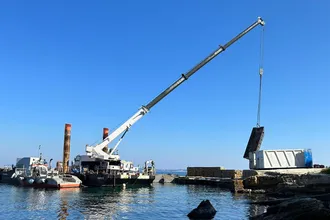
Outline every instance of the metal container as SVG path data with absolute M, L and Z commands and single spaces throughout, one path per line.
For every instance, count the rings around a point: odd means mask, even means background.
M 256 156 L 255 152 L 249 152 L 249 168 L 252 169 L 256 169 Z
M 262 150 L 254 152 L 254 156 L 250 154 L 250 168 L 254 167 L 256 169 L 268 169 L 291 168 L 309 168 L 313 167 L 312 154 L 311 149 L 287 149 L 283 150 Z

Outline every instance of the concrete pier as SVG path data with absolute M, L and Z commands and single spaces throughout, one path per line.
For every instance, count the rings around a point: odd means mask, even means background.
M 243 173 L 242 170 L 226 170 L 222 167 L 188 167 L 187 170 L 187 176 L 193 176 L 212 177 L 225 178 L 229 178 L 234 179 L 241 178 Z
M 217 186 L 217 187 L 225 189 L 229 189 L 230 191 L 235 192 L 241 191 L 244 189 L 243 184 L 243 180 L 241 179 L 220 178 L 217 177 L 179 177 L 175 179 L 174 183 L 181 184 L 203 185 Z
M 287 181 L 284 179 L 283 181 L 283 175 L 293 177 L 298 180 L 302 179 L 306 182 L 316 184 L 328 184 L 330 187 L 330 174 L 328 179 L 322 175 L 322 179 L 319 174 L 322 169 L 318 168 L 292 169 L 284 169 L 262 170 L 226 170 L 222 167 L 187 167 L 187 176 L 183 177 L 178 177 L 172 182 L 179 184 L 211 185 L 223 188 L 228 189 L 233 192 L 243 192 L 251 190 L 269 189 L 275 187 L 280 183 Z M 301 179 L 300 176 L 305 176 Z

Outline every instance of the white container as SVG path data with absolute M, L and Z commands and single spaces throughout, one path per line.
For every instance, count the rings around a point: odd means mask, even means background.
M 264 150 L 256 151 L 255 154 L 255 159 L 251 154 L 250 159 L 250 166 L 255 163 L 255 169 L 268 169 L 289 168 L 302 168 L 306 167 L 305 156 L 305 150 L 303 149 L 287 149 L 285 150 Z
M 249 155 L 249 168 L 252 169 L 256 169 L 256 156 L 255 152 L 250 152 Z

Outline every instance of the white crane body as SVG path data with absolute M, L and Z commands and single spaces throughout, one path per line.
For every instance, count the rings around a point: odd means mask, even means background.
M 119 136 L 126 131 L 135 123 L 147 113 L 149 111 L 144 107 L 143 107 L 130 118 L 113 132 L 99 144 L 94 146 L 86 146 L 86 151 L 88 156 L 90 156 L 98 158 L 107 160 L 108 159 L 119 159 L 117 155 L 113 155 L 113 154 L 118 146 L 122 139 L 123 138 L 121 138 L 111 152 L 105 152 L 104 153 L 103 148 L 109 144 L 115 139 Z
M 258 20 L 251 25 L 223 46 L 219 46 L 219 48 L 214 51 L 208 56 L 189 71 L 185 74 L 182 74 L 180 78 L 145 106 L 142 106 L 135 114 L 119 127 L 100 143 L 94 146 L 86 146 L 86 152 L 88 156 L 95 158 L 106 160 L 118 160 L 119 156 L 113 154 L 122 140 L 128 129 L 146 114 L 150 111 L 151 108 L 170 93 L 182 83 L 185 81 L 196 72 L 206 64 L 247 33 L 257 26 L 265 24 L 263 20 L 258 16 Z M 103 148 L 108 145 L 113 141 L 120 136 L 121 135 L 121 137 L 113 149 L 109 152 L 104 152 Z

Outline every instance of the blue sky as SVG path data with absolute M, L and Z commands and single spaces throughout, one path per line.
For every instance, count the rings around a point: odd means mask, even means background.
M 167 2 L 149 1 L 132 1 L 128 2 L 100 1 L 93 3 L 89 1 L 38 1 L 19 3 L 15 1 L 2 2 L 0 9 L 1 26 L 0 31 L 0 132 L 0 165 L 13 164 L 17 157 L 37 155 L 39 144 L 46 158 L 62 159 L 64 123 L 72 123 L 71 160 L 75 155 L 84 153 L 85 145 L 101 140 L 103 126 L 113 130 L 177 79 L 220 45 L 225 43 L 256 20 L 261 15 L 266 22 L 265 33 L 264 72 L 261 123 L 265 128 L 265 136 L 262 149 L 274 149 L 309 148 L 313 150 L 314 162 L 329 165 L 330 145 L 330 24 L 330 1 L 177 1 L 172 0 Z M 138 164 L 148 159 L 154 159 L 158 168 L 184 168 L 188 166 L 224 166 L 228 168 L 248 168 L 248 161 L 242 158 L 252 127 L 256 125 L 260 31 L 260 27 L 252 31 L 198 72 L 153 108 L 151 112 L 134 125 L 119 148 L 121 156 Z

